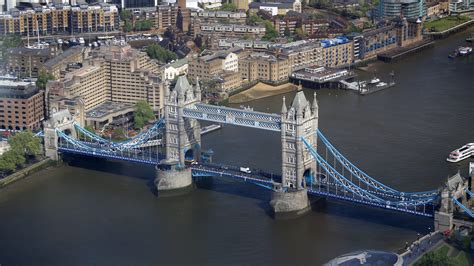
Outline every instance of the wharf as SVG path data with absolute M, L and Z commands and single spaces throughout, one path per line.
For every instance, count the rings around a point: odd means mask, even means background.
M 293 72 L 290 76 L 290 81 L 294 83 L 299 83 L 308 88 L 313 88 L 317 89 L 322 88 L 341 88 L 342 86 L 339 82 L 352 79 L 357 76 L 354 72 L 344 69 L 335 69 L 327 68 L 319 66 L 312 66 Z
M 422 41 L 421 41 L 406 47 L 401 47 L 393 49 L 385 53 L 380 54 L 378 55 L 378 59 L 385 62 L 391 62 L 395 60 L 399 59 L 407 55 L 432 46 L 435 42 L 433 40 L 427 39 Z

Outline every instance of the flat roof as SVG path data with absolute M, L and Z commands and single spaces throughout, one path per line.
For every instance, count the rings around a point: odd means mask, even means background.
M 121 103 L 115 102 L 107 101 L 93 108 L 86 112 L 86 117 L 89 118 L 94 118 L 99 119 L 111 114 L 122 111 L 126 111 L 128 109 L 133 109 L 135 105 L 126 103 Z

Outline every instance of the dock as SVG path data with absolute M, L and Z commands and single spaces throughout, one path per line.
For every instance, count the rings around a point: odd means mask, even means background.
M 355 77 L 357 75 L 352 71 L 344 69 L 338 69 L 328 68 L 321 66 L 310 66 L 293 72 L 289 77 L 291 82 L 295 83 L 299 83 L 305 87 L 310 88 L 316 89 L 323 88 L 341 88 L 341 81 L 349 80 Z

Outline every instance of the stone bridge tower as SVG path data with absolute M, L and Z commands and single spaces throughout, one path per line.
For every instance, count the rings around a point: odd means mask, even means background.
M 282 186 L 286 188 L 294 188 L 300 190 L 306 188 L 305 177 L 315 176 L 316 172 L 316 160 L 309 152 L 302 140 L 304 138 L 316 148 L 318 124 L 318 106 L 316 98 L 316 93 L 314 93 L 314 99 L 312 104 L 307 100 L 302 90 L 297 92 L 289 109 L 286 108 L 285 98 L 283 98 L 283 104 L 281 114 L 281 133 L 282 155 Z
M 59 146 L 59 139 L 58 134 L 56 130 L 62 131 L 66 134 L 74 138 L 77 138 L 77 134 L 74 125 L 74 118 L 67 109 L 65 109 L 52 114 L 49 119 L 44 122 L 44 145 L 45 155 L 50 158 L 54 160 L 59 160 L 58 150 Z
M 191 168 L 185 166 L 186 156 L 189 159 L 199 160 L 201 151 L 200 125 L 196 119 L 184 118 L 183 113 L 185 108 L 190 107 L 201 101 L 201 91 L 198 79 L 195 87 L 191 87 L 185 75 L 177 78 L 176 86 L 171 91 L 169 85 L 165 85 L 165 97 L 164 101 L 165 109 L 164 115 L 165 123 L 165 139 L 166 159 L 159 162 L 156 168 L 156 174 L 155 183 L 159 196 L 170 196 L 183 194 L 189 192 L 193 187 Z
M 183 109 L 191 106 L 197 103 L 201 102 L 201 92 L 199 82 L 199 80 L 197 80 L 196 86 L 192 87 L 185 76 L 179 76 L 174 88 L 171 92 L 169 86 L 166 86 L 164 103 L 165 107 L 165 133 L 166 139 L 165 143 L 166 151 L 166 158 L 171 161 L 172 159 L 178 161 L 181 166 L 185 164 L 186 155 L 195 160 L 200 160 L 200 155 L 201 140 L 200 133 L 200 127 L 199 122 L 195 119 L 183 118 Z
M 289 109 L 287 109 L 285 98 L 283 98 L 283 104 L 281 112 L 281 134 L 282 156 L 282 182 L 281 187 L 275 189 L 272 199 L 270 203 L 276 216 L 285 217 L 299 215 L 308 211 L 310 206 L 307 193 L 305 176 L 309 178 L 316 176 L 316 160 L 311 154 L 302 140 L 304 137 L 315 149 L 317 144 L 318 116 L 318 106 L 315 92 L 312 105 L 306 98 L 300 86 L 299 91 L 297 92 Z

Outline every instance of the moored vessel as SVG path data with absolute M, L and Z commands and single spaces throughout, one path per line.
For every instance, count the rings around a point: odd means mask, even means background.
M 447 159 L 448 162 L 457 162 L 461 161 L 470 157 L 474 154 L 474 143 L 468 143 L 460 148 L 455 150 L 450 153 Z

